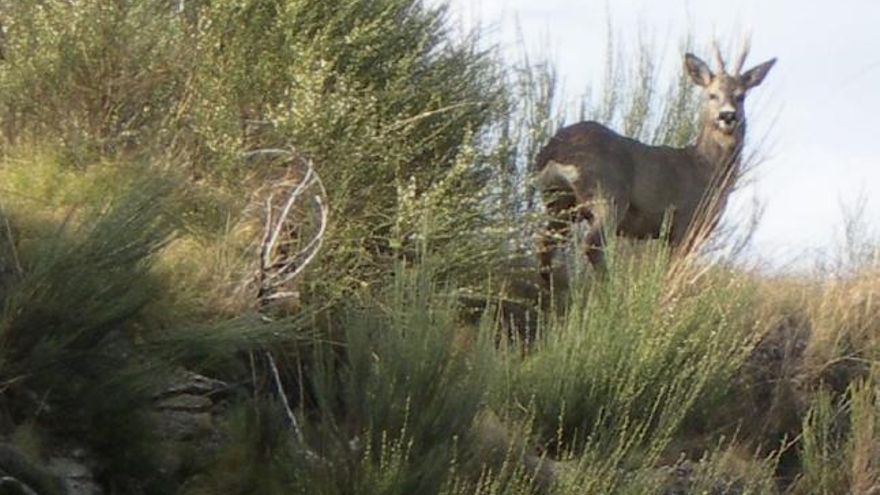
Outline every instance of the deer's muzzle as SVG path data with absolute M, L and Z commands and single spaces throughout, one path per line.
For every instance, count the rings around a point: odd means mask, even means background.
M 723 111 L 725 112 L 720 112 L 718 116 L 718 120 L 728 125 L 732 125 L 736 123 L 737 119 L 736 112 L 732 111 Z

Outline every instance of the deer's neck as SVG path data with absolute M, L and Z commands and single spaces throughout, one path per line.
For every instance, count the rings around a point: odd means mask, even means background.
M 742 122 L 732 134 L 726 134 L 719 131 L 711 125 L 703 125 L 701 132 L 691 150 L 697 160 L 704 164 L 710 173 L 715 173 L 737 167 L 740 162 L 745 132 L 745 122 Z

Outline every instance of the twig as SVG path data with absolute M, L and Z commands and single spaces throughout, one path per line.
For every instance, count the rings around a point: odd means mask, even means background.
M 322 247 L 328 222 L 329 210 L 322 199 L 327 195 L 325 187 L 310 161 L 300 160 L 307 168 L 304 177 L 294 185 L 276 214 L 274 204 L 276 197 L 273 193 L 266 200 L 266 218 L 260 252 L 260 283 L 259 296 L 261 307 L 270 301 L 294 297 L 296 293 L 292 291 L 282 291 L 282 287 L 300 275 L 306 267 L 312 263 Z M 279 260 L 276 254 L 280 246 L 285 245 L 281 238 L 295 204 L 299 202 L 306 190 L 315 185 L 319 188 L 318 193 L 311 198 L 318 211 L 318 231 L 303 248 L 294 254 L 282 254 Z M 262 149 L 246 153 L 245 158 L 262 157 L 283 157 L 291 160 L 298 159 L 293 151 L 278 149 Z
M 5 229 L 9 244 L 9 248 L 11 252 L 11 257 L 13 261 L 14 267 L 18 275 L 22 275 L 23 270 L 16 250 L 12 228 L 8 218 L 1 204 L 0 205 L 0 215 L 3 219 Z
M 310 163 L 309 163 L 306 175 L 299 183 L 289 197 L 282 210 L 277 223 L 269 241 L 270 245 L 274 246 L 280 235 L 284 222 L 287 218 L 293 205 L 302 193 L 305 188 L 311 184 L 314 174 L 314 170 Z
M 295 162 L 306 167 L 304 177 L 295 183 L 287 179 L 275 186 L 285 189 L 283 196 L 277 188 L 265 199 L 266 214 L 259 255 L 259 285 L 258 300 L 262 321 L 268 323 L 274 320 L 266 311 L 270 302 L 297 297 L 297 292 L 284 287 L 298 276 L 313 262 L 322 246 L 328 222 L 329 210 L 325 204 L 326 190 L 311 161 L 300 158 L 294 151 L 282 149 L 259 149 L 244 154 L 245 158 L 281 158 L 286 160 L 289 167 Z M 318 222 L 316 234 L 297 253 L 289 253 L 285 249 L 293 244 L 292 239 L 282 238 L 292 232 L 290 217 L 296 204 L 302 201 L 304 194 L 316 184 L 318 191 L 311 199 L 318 211 Z M 280 398 L 286 415 L 297 439 L 307 456 L 312 459 L 324 461 L 307 447 L 302 430 L 285 392 L 278 366 L 271 352 L 266 349 L 265 353 L 277 394 Z
M 297 420 L 288 400 L 282 384 L 279 372 L 271 352 L 265 350 L 265 353 L 271 369 L 275 383 L 277 392 L 281 399 L 287 416 L 294 430 L 298 441 L 303 445 L 305 444 L 303 435 Z

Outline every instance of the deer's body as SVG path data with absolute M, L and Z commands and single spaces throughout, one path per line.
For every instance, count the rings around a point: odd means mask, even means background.
M 602 262 L 603 230 L 610 215 L 614 216 L 617 234 L 634 238 L 659 237 L 666 217 L 670 214 L 669 239 L 672 244 L 683 243 L 696 219 L 705 213 L 712 217 L 708 221 L 714 224 L 728 194 L 730 181 L 738 166 L 745 132 L 745 119 L 742 105 L 745 92 L 760 83 L 775 61 L 771 60 L 743 74 L 738 73 L 745 55 L 745 49 L 734 75 L 726 74 L 721 57 L 716 54 L 721 71 L 714 75 L 705 63 L 690 54 L 686 57 L 686 67 L 693 80 L 705 89 L 707 97 L 702 110 L 699 136 L 694 144 L 681 148 L 648 145 L 621 135 L 596 122 L 583 122 L 562 128 L 539 153 L 536 164 L 539 186 L 552 219 L 543 238 L 540 255 L 543 272 L 548 274 L 556 244 L 567 235 L 570 224 L 582 219 L 591 225 L 586 240 L 588 257 L 594 265 Z
M 617 222 L 617 229 L 621 234 L 636 238 L 659 237 L 665 213 L 671 207 L 675 208 L 672 237 L 680 237 L 685 229 L 674 227 L 689 223 L 712 179 L 712 168 L 705 160 L 700 158 L 696 147 L 676 148 L 661 146 L 651 146 L 623 136 L 596 122 L 582 122 L 561 129 L 539 155 L 538 164 L 540 168 L 539 182 L 550 203 L 554 198 L 570 201 L 568 206 L 583 205 L 580 214 L 591 221 L 596 221 L 593 211 L 587 204 L 598 199 L 597 193 L 612 200 Z

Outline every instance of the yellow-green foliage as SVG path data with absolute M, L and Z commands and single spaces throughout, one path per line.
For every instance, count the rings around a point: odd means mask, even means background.
M 823 389 L 816 394 L 813 405 L 804 419 L 804 428 L 801 449 L 804 476 L 795 486 L 794 493 L 807 493 L 824 495 L 858 493 L 870 493 L 880 486 L 880 394 L 875 375 L 871 379 L 856 381 L 849 386 L 844 397 L 836 398 Z
M 184 26 L 174 17 L 166 1 L 112 2 L 90 1 L 73 3 L 55 0 L 44 2 L 5 1 L 0 4 L 7 33 L 3 68 L 0 72 L 0 107 L 3 113 L 3 136 L 7 142 L 35 139 L 63 144 L 74 161 L 88 161 L 98 154 L 149 145 L 164 133 L 163 126 L 168 125 L 186 77 L 187 45 Z
M 167 162 L 221 187 L 229 187 L 240 200 L 247 201 L 255 183 L 246 178 L 266 177 L 265 171 L 243 168 L 239 154 L 257 147 L 292 146 L 313 160 L 327 187 L 333 219 L 323 250 L 333 269 L 312 283 L 324 294 L 370 282 L 389 267 L 389 256 L 407 247 L 424 222 L 412 220 L 431 212 L 440 231 L 435 249 L 450 247 L 465 253 L 449 269 L 475 280 L 473 270 L 499 258 L 488 256 L 487 250 L 497 252 L 510 229 L 491 228 L 488 218 L 503 218 L 508 202 L 498 197 L 508 156 L 490 154 L 490 145 L 504 121 L 505 91 L 496 61 L 472 39 L 457 40 L 447 35 L 445 9 L 408 0 L 352 1 L 337 5 L 315 0 L 270 0 L 186 2 L 186 11 L 178 14 L 166 0 L 140 2 L 56 1 L 34 4 L 13 2 L 3 6 L 8 15 L 8 60 L 0 74 L 7 143 L 46 137 L 59 141 L 73 164 L 92 162 L 96 153 L 141 152 L 175 157 Z M 440 182 L 456 192 L 456 201 L 410 201 L 412 191 L 420 196 Z M 440 243 L 439 238 L 450 239 L 465 226 L 472 240 Z M 234 226 L 242 219 L 234 217 L 221 219 Z
M 434 248 L 450 247 L 469 254 L 448 267 L 469 274 L 488 259 L 473 257 L 488 248 L 496 251 L 504 233 L 489 228 L 486 217 L 500 214 L 489 199 L 502 165 L 483 156 L 490 131 L 500 123 L 504 92 L 492 58 L 478 49 L 475 40 L 455 41 L 444 34 L 445 9 L 407 0 L 342 2 L 253 0 L 215 2 L 199 13 L 198 62 L 192 81 L 192 94 L 182 109 L 191 116 L 185 127 L 188 141 L 201 143 L 198 167 L 209 167 L 209 172 L 241 176 L 234 166 L 237 152 L 259 146 L 292 146 L 313 160 L 328 189 L 332 218 L 324 249 L 327 267 L 317 289 L 323 292 L 369 283 L 389 266 L 388 257 L 410 249 L 412 237 L 425 227 L 419 218 L 430 212 L 437 221 L 430 223 L 441 231 Z M 458 235 L 466 225 L 474 235 L 463 244 Z M 453 199 L 435 192 L 444 188 L 454 191 Z
M 631 251 L 611 242 L 607 277 L 580 272 L 575 261 L 566 294 L 508 293 L 536 281 L 535 272 L 510 261 L 530 251 L 540 213 L 528 184 L 531 160 L 562 120 L 553 65 L 542 61 L 505 65 L 478 35 L 454 37 L 444 6 L 416 0 L 13 1 L 0 0 L 7 42 L 0 73 L 0 397 L 7 408 L 0 434 L 26 446 L 32 424 L 42 445 L 63 434 L 96 450 L 107 466 L 105 478 L 118 493 L 170 493 L 184 480 L 157 479 L 148 457 L 151 427 L 141 419 L 162 372 L 175 365 L 194 367 L 235 384 L 223 422 L 227 441 L 186 484 L 186 493 L 400 493 L 497 494 L 664 493 L 680 457 L 692 463 L 686 489 L 699 494 L 729 487 L 744 493 L 772 493 L 782 484 L 799 493 L 869 493 L 878 484 L 877 453 L 878 268 L 868 249 L 859 251 L 863 265 L 825 277 L 772 277 L 720 260 L 676 257 L 656 241 Z M 327 189 L 330 222 L 320 255 L 296 283 L 297 297 L 276 322 L 256 315 L 255 270 L 267 188 L 286 172 L 284 164 L 245 163 L 242 152 L 267 147 L 291 149 L 312 160 Z M 653 48 L 643 42 L 632 56 L 611 41 L 605 87 L 582 105 L 582 114 L 649 142 L 681 146 L 694 135 L 696 97 L 683 73 L 666 87 L 660 83 Z M 500 337 L 494 302 L 506 310 L 513 299 L 538 321 L 537 337 L 526 345 Z M 269 349 L 278 360 L 281 384 L 276 384 L 261 359 Z M 487 308 L 478 325 L 463 315 L 463 301 Z M 279 401 L 282 387 L 296 418 L 296 429 Z
M 614 252 L 607 280 L 585 286 L 583 279 L 575 279 L 562 317 L 549 316 L 531 353 L 508 364 L 511 368 L 510 405 L 534 410 L 541 439 L 559 453 L 582 453 L 582 477 L 576 482 L 599 494 L 611 489 L 613 474 L 627 463 L 650 465 L 656 461 L 691 410 L 702 402 L 714 406 L 756 342 L 761 330 L 750 317 L 756 303 L 741 278 L 720 272 L 700 278 L 700 266 L 687 267 L 687 273 L 670 274 L 668 251 L 656 245 L 640 258 L 624 258 Z

